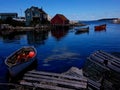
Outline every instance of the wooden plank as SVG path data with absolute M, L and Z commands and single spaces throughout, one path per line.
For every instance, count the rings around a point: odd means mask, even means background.
M 120 73 L 120 68 L 118 68 L 115 66 L 111 64 L 110 64 L 106 66 L 110 67 L 109 68 L 115 71 Z
M 87 82 L 88 87 L 91 86 L 98 90 L 100 90 L 100 88 L 101 84 L 92 80 L 88 78 L 87 77 L 88 84 Z M 79 70 L 73 71 L 69 70 L 69 72 L 68 70 L 66 74 L 65 72 L 65 74 L 74 76 L 79 77 L 79 72 L 78 74 Z
M 102 61 L 104 60 L 98 57 L 93 54 L 89 56 L 91 57 L 90 58 L 93 60 L 103 64 L 104 61 Z
M 110 59 L 105 59 L 105 58 L 97 54 L 92 55 L 94 56 L 94 58 L 96 58 L 96 59 L 101 61 L 104 62 L 104 60 L 108 60 L 108 64 L 110 64 L 110 63 L 118 67 L 118 68 L 120 68 L 120 64 L 113 61 L 113 60 L 110 60 Z M 97 58 L 96 57 L 97 57 Z M 103 60 L 103 61 L 102 60 Z
M 79 78 L 84 77 L 83 74 L 83 73 L 82 69 L 79 69 L 75 67 L 71 67 L 69 70 L 61 74 L 68 75 L 69 75 L 69 74 L 74 77 L 75 76 L 77 75 L 77 77 L 81 77 Z
M 110 71 L 110 69 L 105 66 L 100 64 L 100 63 L 95 61 L 88 57 L 88 61 L 89 60 L 99 66 L 106 70 Z
M 46 85 L 38 83 L 25 82 L 20 82 L 21 85 L 25 85 L 35 87 L 47 89 L 52 90 L 75 90 L 73 89 L 72 89 L 61 87 L 49 85 Z
M 78 80 L 80 78 L 76 78 L 66 75 L 54 73 L 51 73 L 47 72 L 49 73 L 45 72 L 34 71 L 36 72 L 32 71 L 30 71 L 30 73 L 38 74 L 43 75 L 51 76 L 60 77 L 72 79 L 74 79 Z M 87 79 L 85 77 L 81 76 L 81 78 Z
M 106 59 L 110 60 L 111 58 L 97 51 L 98 52 L 96 52 L 93 54 L 104 59 Z
M 51 76 L 63 78 L 74 80 L 79 81 L 83 80 L 81 81 L 86 81 L 88 80 L 84 77 L 78 78 L 79 77 L 74 77 L 67 75 L 60 74 L 54 73 L 45 72 L 39 71 L 29 71 L 26 73 L 31 73 L 41 75 L 47 76 Z
M 80 89 L 81 88 L 86 88 L 87 86 L 88 85 L 83 85 L 71 83 L 61 81 L 61 82 L 54 80 L 43 79 L 30 77 L 25 77 L 22 79 L 26 80 L 31 81 L 44 82 L 56 84 L 70 86 L 71 87 L 72 85 L 72 87 Z
M 94 62 L 94 63 L 97 63 L 98 65 L 102 67 L 104 66 L 104 59 L 99 56 L 97 56 L 96 54 L 92 54 L 92 55 L 90 55 L 89 59 L 90 59 L 90 61 Z M 120 72 L 120 65 L 119 64 L 112 61 L 108 61 L 108 64 L 105 66 L 111 69 L 111 70 L 117 71 L 117 72 Z M 101 65 L 100 64 L 103 64 L 103 66 Z M 98 63 L 99 63 L 99 64 Z M 104 68 L 105 69 L 105 68 Z
M 81 75 L 77 74 L 79 73 L 72 72 L 68 72 L 70 73 L 65 73 L 63 74 L 75 77 L 81 78 Z
M 100 89 L 101 84 L 90 79 L 88 79 L 88 86 L 91 86 L 97 89 L 97 90 L 101 90 Z
M 112 65 L 118 69 L 120 69 L 120 64 L 117 63 L 112 60 L 108 60 L 107 58 L 108 62 L 108 66 L 110 63 Z M 102 59 L 100 60 L 103 60 L 104 63 L 104 60 L 107 60 L 102 57 L 96 54 L 93 54 L 97 57 Z
M 58 78 L 45 76 L 39 75 L 29 74 L 25 74 L 24 78 L 25 77 L 29 77 L 38 78 L 50 80 L 55 80 L 61 82 L 61 81 L 71 83 L 77 84 L 86 85 L 87 83 L 88 82 L 79 81 L 73 80 L 75 81 L 71 80 L 70 80 L 62 78 Z
M 110 63 L 117 68 L 119 68 L 120 70 L 120 64 L 113 62 Z
M 119 61 L 120 63 L 120 58 L 118 58 L 112 55 L 105 52 L 101 50 L 98 52 L 100 52 L 106 55 L 107 56 L 108 56 Z
M 7 86 L 21 86 L 19 84 L 9 83 L 0 83 L 0 86 L 4 86 L 2 85 Z
M 110 61 L 114 61 L 115 63 L 119 63 L 120 65 L 120 61 L 119 61 L 114 58 L 110 58 L 112 57 L 107 56 L 104 54 L 98 51 L 94 54 L 97 55 L 98 55 L 104 58 L 105 59 L 109 60 Z

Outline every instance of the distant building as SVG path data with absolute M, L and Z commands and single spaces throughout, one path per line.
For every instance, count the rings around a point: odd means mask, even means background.
M 41 22 L 41 23 L 45 21 L 49 19 L 47 19 L 48 17 L 48 16 L 46 12 L 42 10 L 44 9 L 40 8 L 32 6 L 32 7 L 25 10 L 26 26 L 27 25 L 31 25 L 29 24 L 33 21 Z
M 51 20 L 51 24 L 56 25 L 62 25 L 69 24 L 69 21 L 64 15 L 60 14 L 56 14 Z
M 116 18 L 118 19 L 114 19 L 113 22 L 113 23 L 118 24 L 120 24 L 120 18 Z
M 8 17 L 17 18 L 18 16 L 18 14 L 16 13 L 0 13 L 0 19 L 4 20 L 8 18 Z
M 51 21 L 52 18 L 50 18 L 52 17 L 48 15 L 48 21 Z
M 27 21 L 25 19 L 25 17 L 20 17 L 16 18 L 13 18 L 13 20 L 23 22 Z

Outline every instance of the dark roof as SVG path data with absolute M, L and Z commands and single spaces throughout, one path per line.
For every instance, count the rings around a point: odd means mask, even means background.
M 64 15 L 60 14 L 56 14 L 56 16 L 60 17 L 61 19 L 65 21 L 68 20 Z
M 16 13 L 0 13 L 0 15 L 19 15 Z
M 31 8 L 27 8 L 25 11 L 25 12 L 32 9 L 33 8 L 45 14 L 48 14 L 44 11 L 43 10 L 42 8 L 37 8 L 39 7 L 32 6 Z

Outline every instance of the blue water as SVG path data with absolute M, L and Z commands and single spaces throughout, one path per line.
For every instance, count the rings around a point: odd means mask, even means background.
M 6 80 L 6 76 L 8 72 L 6 65 L 4 63 L 5 58 L 13 52 L 23 46 L 35 46 L 35 47 L 37 50 L 37 62 L 38 62 L 36 70 L 43 71 L 54 72 L 59 73 L 64 72 L 73 66 L 80 68 L 82 68 L 84 65 L 87 57 L 92 53 L 97 50 L 103 50 L 107 52 L 120 52 L 120 24 L 113 24 L 105 22 L 93 22 L 88 21 L 90 22 L 83 22 L 86 23 L 90 28 L 90 29 L 89 33 L 87 33 L 75 34 L 76 30 L 73 28 L 66 30 L 62 29 L 54 30 L 46 32 L 28 32 L 24 34 L 15 35 L 7 36 L 0 36 L 0 82 L 5 82 Z M 107 23 L 107 29 L 99 32 L 95 32 L 94 30 L 94 26 L 96 25 L 103 24 L 103 23 Z

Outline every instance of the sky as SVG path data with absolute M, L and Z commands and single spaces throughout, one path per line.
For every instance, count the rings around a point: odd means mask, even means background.
M 25 15 L 24 11 L 28 8 L 32 7 L 30 6 L 35 6 L 40 8 L 42 7 L 45 12 L 50 16 L 52 17 L 59 13 L 65 15 L 68 19 L 73 20 L 95 20 L 105 18 L 120 18 L 120 0 L 0 0 L 0 13 L 5 13 L 14 12 L 18 13 L 19 16 L 25 16 Z

